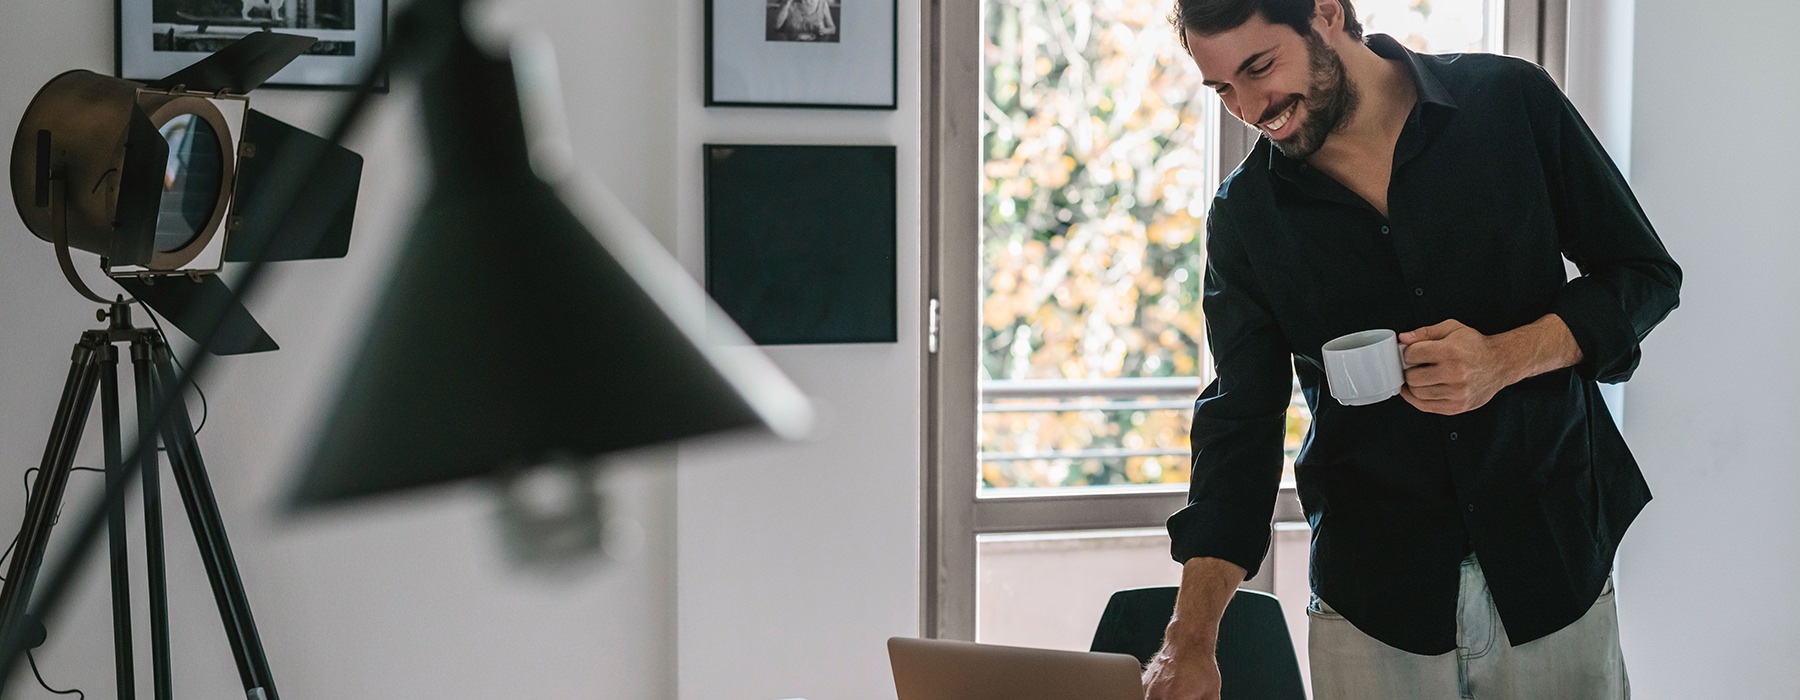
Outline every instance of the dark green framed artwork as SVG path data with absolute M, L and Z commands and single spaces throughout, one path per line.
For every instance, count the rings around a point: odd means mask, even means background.
M 896 342 L 897 338 L 896 154 L 893 146 L 705 145 L 705 286 L 710 296 L 759 345 Z

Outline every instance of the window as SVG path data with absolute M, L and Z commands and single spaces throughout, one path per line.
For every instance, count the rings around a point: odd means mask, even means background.
M 1202 219 L 1218 175 L 1212 137 L 1219 123 L 1216 100 L 1208 99 L 1156 0 L 985 0 L 981 124 L 981 497 L 1023 495 L 1032 490 L 1186 483 L 1186 421 L 1182 414 L 1202 378 L 1202 324 L 1197 313 Z
M 927 260 L 934 318 L 942 338 L 927 367 L 925 595 L 927 636 L 1084 649 L 1110 590 L 1179 582 L 1161 523 L 1185 503 L 1188 422 L 1194 396 L 1210 378 L 1199 301 L 1205 211 L 1219 178 L 1247 153 L 1255 133 L 1223 116 L 1166 22 L 1170 0 L 984 0 L 927 7 Z M 1499 50 L 1537 57 L 1557 74 L 1563 11 L 1556 0 L 1356 0 L 1366 32 L 1390 34 L 1416 50 L 1438 52 Z M 1272 556 L 1251 586 L 1281 595 L 1303 653 L 1308 530 L 1289 486 L 1278 501 Z M 1289 414 L 1289 464 L 1311 419 L 1297 393 Z

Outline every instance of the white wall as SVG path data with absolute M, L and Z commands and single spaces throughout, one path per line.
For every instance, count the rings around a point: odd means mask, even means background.
M 919 38 L 921 10 L 917 0 L 898 0 L 898 111 L 835 111 L 703 107 L 703 1 L 679 0 L 677 165 L 678 207 L 679 255 L 696 274 L 702 263 L 701 165 L 703 143 L 890 144 L 898 147 L 899 342 L 894 344 L 771 347 L 768 354 L 818 403 L 824 422 L 815 441 L 777 447 L 683 448 L 678 478 L 679 526 L 679 691 L 681 700 L 759 700 L 797 696 L 813 700 L 850 700 L 894 696 L 884 639 L 919 632 L 920 341 L 920 175 Z
M 1800 51 L 1790 29 L 1800 21 L 1800 6 L 1785 0 L 1747 0 L 1720 5 L 1677 0 L 1637 0 L 1632 171 L 1637 194 L 1686 275 L 1682 307 L 1646 342 L 1644 363 L 1628 392 L 1628 436 L 1656 495 L 1622 551 L 1620 595 L 1624 641 L 1637 698 L 1793 698 L 1800 694 L 1800 677 L 1793 660 L 1800 652 L 1800 599 L 1791 592 L 1800 575 L 1800 535 L 1793 494 L 1799 491 L 1800 413 L 1791 398 L 1800 390 L 1800 374 L 1785 349 L 1800 341 L 1800 317 L 1792 309 L 1800 288 L 1792 263 L 1800 257 L 1800 226 L 1795 225 L 1793 164 L 1800 159 L 1800 82 L 1792 76 Z
M 279 689 L 289 698 L 674 698 L 674 451 L 638 456 L 611 475 L 613 503 L 650 533 L 639 556 L 550 581 L 512 572 L 500 559 L 483 494 L 465 487 L 294 522 L 272 517 L 273 504 L 341 363 L 342 354 L 388 262 L 420 184 L 411 96 L 404 88 L 378 100 L 379 111 L 351 145 L 367 157 L 356 234 L 347 260 L 285 264 L 252 308 L 284 348 L 277 353 L 223 361 L 205 381 L 212 414 L 201 441 Z M 578 157 L 610 184 L 631 209 L 672 246 L 677 200 L 676 138 L 677 50 L 677 16 L 660 3 L 512 0 L 520 23 L 546 32 L 556 45 Z M 26 232 L 7 199 L 0 213 L 0 533 L 16 528 L 26 499 L 18 475 L 39 460 L 74 341 L 94 323 L 91 310 L 62 282 L 49 247 Z M 0 0 L 0 133 L 8 137 L 35 89 L 61 70 L 80 67 L 110 74 L 113 61 L 113 3 Z M 171 503 L 171 565 L 177 693 L 197 697 L 235 697 L 241 691 L 198 560 Z M 81 687 L 93 699 L 113 698 L 104 568 L 91 567 L 81 595 L 38 658 L 52 684 Z M 320 130 L 338 94 L 265 90 L 253 94 L 254 106 L 304 128 Z M 80 461 L 98 462 L 98 419 Z M 138 629 L 147 630 L 140 593 Z M 147 653 L 139 659 L 140 675 L 147 676 Z
M 1630 160 L 1634 42 L 1634 0 L 1582 0 L 1569 6 L 1569 36 L 1565 83 L 1566 92 L 1605 146 L 1615 162 L 1630 177 Z

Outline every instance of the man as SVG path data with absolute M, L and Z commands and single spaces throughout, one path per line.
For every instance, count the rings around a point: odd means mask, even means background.
M 1677 305 L 1680 274 L 1611 161 L 1548 75 L 1526 61 L 1490 55 L 1415 55 L 1384 35 L 1364 38 L 1349 0 L 1179 0 L 1173 19 L 1204 80 L 1231 113 L 1263 134 L 1247 160 L 1222 184 L 1211 209 L 1203 308 L 1218 376 L 1195 403 L 1190 504 L 1168 520 L 1175 559 L 1184 564 L 1180 599 L 1163 647 L 1144 675 L 1149 700 L 1217 699 L 1220 679 L 1214 656 L 1219 616 L 1238 584 L 1255 573 L 1265 551 L 1282 461 L 1283 416 L 1295 372 L 1315 420 L 1296 465 L 1299 495 L 1313 529 L 1309 650 L 1317 699 L 1494 698 L 1577 700 L 1629 697 L 1610 585 L 1610 564 L 1621 536 L 1651 495 L 1597 391 L 1596 381 L 1623 382 L 1637 366 L 1640 340 Z M 1340 406 L 1323 389 L 1321 346 L 1336 336 L 1379 327 L 1402 331 L 1405 385 L 1399 397 L 1368 406 Z M 1564 256 L 1582 272 L 1568 281 Z

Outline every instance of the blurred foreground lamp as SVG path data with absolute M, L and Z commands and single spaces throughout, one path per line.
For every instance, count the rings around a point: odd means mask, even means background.
M 469 479 L 494 479 L 501 499 L 502 525 L 513 556 L 523 564 L 549 564 L 599 549 L 603 519 L 592 473 L 599 455 L 734 429 L 764 428 L 786 438 L 800 435 L 811 421 L 808 401 L 707 300 L 691 277 L 612 199 L 576 175 L 562 129 L 547 46 L 517 42 L 495 55 L 477 45 L 468 30 L 462 1 L 415 1 L 395 33 L 415 42 L 394 67 L 417 70 L 432 180 L 366 332 L 298 477 L 292 500 L 304 508 Z
M 252 256 L 272 261 L 343 257 L 348 245 L 362 162 L 357 154 L 249 108 L 246 95 L 316 43 L 314 38 L 259 31 L 164 79 L 146 84 L 74 69 L 43 85 L 25 112 L 13 143 L 10 173 L 16 207 L 31 232 L 54 245 L 65 276 L 85 296 L 104 305 L 112 301 L 92 291 L 73 270 L 69 248 L 100 255 L 103 270 L 118 283 L 192 337 L 221 312 L 225 323 L 206 349 L 220 355 L 274 350 L 277 346 L 216 276 L 225 262 L 247 262 Z M 273 178 L 275 166 L 308 157 L 318 162 L 313 175 L 297 193 L 300 205 L 274 226 L 248 231 L 241 223 L 259 207 L 277 204 L 257 194 Z

